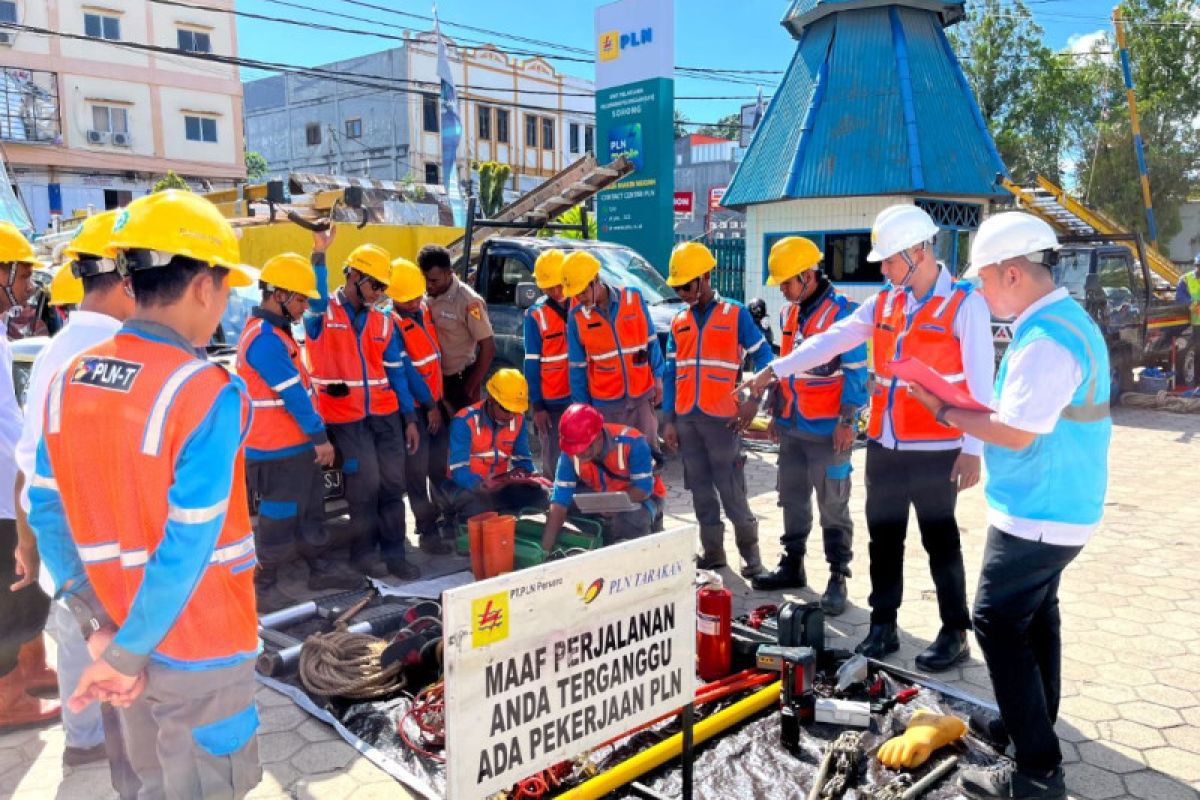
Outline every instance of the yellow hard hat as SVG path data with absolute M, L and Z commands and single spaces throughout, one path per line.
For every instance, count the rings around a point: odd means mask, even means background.
M 391 271 L 386 294 L 396 303 L 405 303 L 420 297 L 426 293 L 426 279 L 419 267 L 410 260 L 403 258 L 397 258 L 391 262 Z
M 32 245 L 16 226 L 7 221 L 0 221 L 0 263 L 39 263 Z
M 49 303 L 56 306 L 73 305 L 79 305 L 84 299 L 84 288 L 82 279 L 74 275 L 69 264 L 64 264 L 55 273 L 49 285 L 50 296 Z
M 711 251 L 703 244 L 699 242 L 686 242 L 675 247 L 671 255 L 669 263 L 669 274 L 667 280 L 668 285 L 675 287 L 682 286 L 711 271 L 716 265 L 716 260 Z
M 391 258 L 387 250 L 377 245 L 368 243 L 360 245 L 350 252 L 345 262 L 346 266 L 359 272 L 386 285 L 390 282 Z
M 229 222 L 210 201 L 189 191 L 166 190 L 138 198 L 119 214 L 115 220 L 105 256 L 116 257 L 119 251 L 143 250 L 182 256 L 229 270 L 228 285 L 232 287 L 254 286 L 258 279 L 257 271 L 241 263 L 238 237 Z
M 563 264 L 566 257 L 561 250 L 553 248 L 544 251 L 537 258 L 533 274 L 538 288 L 543 290 L 563 284 Z
M 486 387 L 489 397 L 511 413 L 523 414 L 529 407 L 529 397 L 528 384 L 524 376 L 520 371 L 510 368 L 498 369 L 487 382 Z
M 260 280 L 271 287 L 300 294 L 312 299 L 319 299 L 320 295 L 318 291 L 315 272 L 308 258 L 292 252 L 287 252 L 271 257 L 264 265 L 260 274 Z
M 817 245 L 807 238 L 795 236 L 788 236 L 776 242 L 771 248 L 768 260 L 768 268 L 769 276 L 765 285 L 775 286 L 808 270 L 816 268 L 823 259 L 823 255 Z
M 562 265 L 562 283 L 564 295 L 569 298 L 581 294 L 592 282 L 600 272 L 601 266 L 599 260 L 592 254 L 584 250 L 575 250 L 564 258 Z
M 109 250 L 113 226 L 119 214 L 116 209 L 92 215 L 82 222 L 77 229 L 74 236 L 63 250 L 63 259 L 69 262 L 77 260 L 81 255 L 96 258 L 110 258 L 106 254 Z

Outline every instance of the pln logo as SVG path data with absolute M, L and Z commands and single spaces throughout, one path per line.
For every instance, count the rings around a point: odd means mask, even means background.
M 504 640 L 509 636 L 509 606 L 507 593 L 501 592 L 472 601 L 472 647 L 476 648 Z
M 651 44 L 653 40 L 653 28 L 647 27 L 635 32 L 623 33 L 616 31 L 611 31 L 600 34 L 598 42 L 598 61 L 614 61 L 627 49 Z
M 580 584 L 577 585 L 577 594 L 581 599 L 585 605 L 592 603 L 599 595 L 604 585 L 604 578 L 598 578 L 585 588 Z

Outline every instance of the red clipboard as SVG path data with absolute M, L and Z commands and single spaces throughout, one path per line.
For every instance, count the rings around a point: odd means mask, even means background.
M 951 384 L 920 360 L 909 357 L 889 362 L 889 366 L 895 376 L 911 384 L 916 384 L 927 390 L 944 403 L 953 407 L 972 411 L 991 412 L 990 408 L 976 401 L 962 386 Z

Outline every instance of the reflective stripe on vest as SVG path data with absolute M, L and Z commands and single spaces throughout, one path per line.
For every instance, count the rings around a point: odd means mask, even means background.
M 917 358 L 951 383 L 966 383 L 960 343 L 953 333 L 954 320 L 970 289 L 962 284 L 956 284 L 945 298 L 934 297 L 921 304 L 910 318 L 905 313 L 905 291 L 892 288 L 883 290 L 876 300 L 872 352 L 875 378 L 870 401 L 869 437 L 877 440 L 882 437 L 884 414 L 890 415 L 892 433 L 898 443 L 948 442 L 960 439 L 963 435 L 958 429 L 939 424 L 931 413 L 905 390 L 906 383 L 892 375 L 889 362 L 907 357 Z
M 383 356 L 392 332 L 391 316 L 370 308 L 361 336 L 355 334 L 349 311 L 337 295 L 330 298 L 321 335 L 308 341 L 306 347 L 312 365 L 311 380 L 318 389 L 318 411 L 327 423 L 343 423 L 361 420 L 369 413 L 380 417 L 399 410 L 398 398 L 389 385 Z M 341 384 L 348 390 L 344 396 L 333 396 L 329 388 Z
M 742 360 L 742 352 L 738 335 L 740 307 L 727 301 L 717 300 L 702 329 L 693 310 L 689 308 L 678 313 L 672 321 L 672 333 L 675 344 L 676 388 L 675 412 L 680 415 L 689 413 L 698 407 L 700 411 L 710 416 L 726 418 L 736 415 L 738 406 L 734 393 Z
M 609 492 L 628 491 L 634 481 L 644 479 L 652 475 L 634 475 L 629 473 L 628 461 L 632 446 L 632 440 L 646 438 L 634 428 L 606 422 L 604 429 L 611 444 L 602 461 L 603 469 L 592 461 L 583 461 L 577 456 L 571 457 L 579 480 L 595 492 Z M 666 491 L 660 476 L 655 475 L 651 497 L 665 497 Z M 569 488 L 577 488 L 572 483 Z
M 242 446 L 228 456 L 234 459 L 232 480 L 228 495 L 212 505 L 196 508 L 175 506 L 168 500 L 176 481 L 176 463 L 187 442 L 209 414 L 219 394 L 234 383 L 244 400 L 243 426 L 248 425 L 249 399 L 238 380 L 217 365 L 201 361 L 179 347 L 123 332 L 75 360 L 57 377 L 50 403 L 58 409 L 54 426 L 47 425 L 45 440 L 71 534 L 91 586 L 118 626 L 124 624 L 142 583 L 140 568 L 151 562 L 169 524 L 205 524 L 224 517 L 220 531 L 192 593 L 164 638 L 155 646 L 152 657 L 204 666 L 228 663 L 230 659 L 252 657 L 258 646 L 253 582 L 255 551 L 248 510 Z M 90 381 L 81 360 L 101 358 L 137 366 L 136 376 L 117 390 Z
M 790 419 L 794 413 L 808 420 L 830 419 L 839 417 L 844 382 L 840 356 L 823 366 L 810 371 L 808 376 L 787 378 L 779 383 L 779 414 L 782 419 Z M 835 323 L 839 306 L 831 290 L 822 302 L 806 319 L 801 330 L 800 321 L 800 304 L 793 303 L 783 312 L 781 326 L 782 333 L 781 356 L 789 354 L 803 340 L 823 332 Z
M 443 376 L 441 364 L 440 345 L 434 323 L 428 307 L 422 300 L 420 312 L 423 321 L 419 323 L 405 316 L 397 316 L 396 320 L 398 328 L 401 332 L 409 358 L 427 386 L 435 403 L 443 399 L 444 393 Z
M 484 400 L 460 410 L 456 416 L 465 421 L 471 434 L 471 440 L 469 461 L 448 465 L 449 472 L 466 465 L 470 471 L 481 478 L 485 479 L 508 472 L 512 467 L 514 445 L 524 424 L 524 417 L 516 414 L 510 422 L 496 429 L 484 422 Z
M 654 378 L 650 363 L 648 347 L 655 337 L 643 313 L 639 294 L 627 288 L 619 291 L 617 298 L 618 307 L 615 325 L 599 310 L 578 306 L 577 327 L 581 343 L 587 355 L 586 367 L 590 395 L 597 400 L 606 401 L 640 397 L 653 390 Z
M 529 313 L 537 323 L 541 342 L 541 354 L 527 354 L 527 360 L 536 360 L 539 364 L 542 398 L 547 401 L 557 401 L 569 398 L 570 392 L 566 318 L 548 306 L 548 301 L 531 308 Z
M 255 411 L 246 444 L 249 449 L 264 451 L 279 450 L 307 443 L 309 438 L 286 407 L 280 393 L 294 385 L 301 384 L 315 405 L 316 396 L 299 348 L 290 334 L 261 318 L 255 317 L 249 320 L 239 340 L 236 371 L 246 384 Z M 268 384 L 246 359 L 246 354 L 252 344 L 260 336 L 275 336 L 282 342 L 298 375 L 272 386 Z

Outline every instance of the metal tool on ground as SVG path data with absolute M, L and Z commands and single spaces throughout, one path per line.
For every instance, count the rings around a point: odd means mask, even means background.
M 841 734 L 827 747 L 820 766 L 806 800 L 834 800 L 841 797 L 852 784 L 856 782 L 858 768 L 863 758 L 863 748 L 864 734 L 860 732 L 852 732 L 848 731 Z
M 358 603 L 366 595 L 372 591 L 366 588 L 324 596 L 259 616 L 259 628 L 279 629 L 302 622 L 318 616 L 327 619 L 335 619 L 345 613 L 347 609 Z
M 902 690 L 893 696 L 871 704 L 870 708 L 871 714 L 886 714 L 892 710 L 896 705 L 905 705 L 917 697 L 920 691 L 919 688 L 913 687 Z
M 916 800 L 930 790 L 938 783 L 956 769 L 958 762 L 958 756 L 950 756 L 941 761 L 918 780 L 914 781 L 912 774 L 904 773 L 886 785 L 868 794 L 868 800 Z

